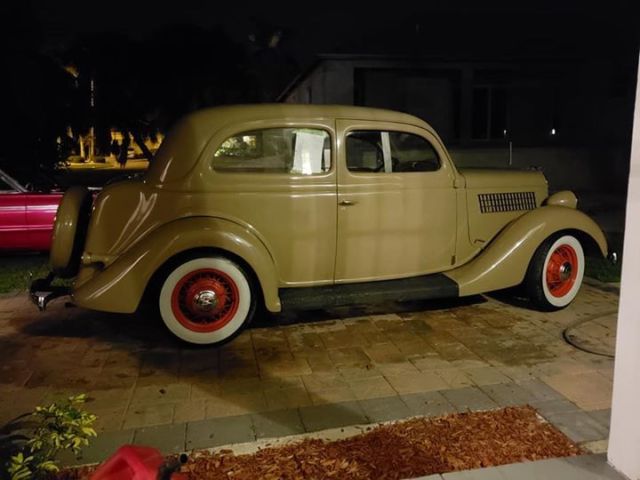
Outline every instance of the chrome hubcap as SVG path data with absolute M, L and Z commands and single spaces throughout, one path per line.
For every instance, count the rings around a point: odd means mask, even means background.
M 572 265 L 568 262 L 564 262 L 560 267 L 559 271 L 560 275 L 560 280 L 565 281 L 571 277 L 572 269 Z
M 193 301 L 193 305 L 194 309 L 203 312 L 208 312 L 213 310 L 217 307 L 218 303 L 218 298 L 216 294 L 213 290 L 204 290 L 199 292 L 194 296 Z

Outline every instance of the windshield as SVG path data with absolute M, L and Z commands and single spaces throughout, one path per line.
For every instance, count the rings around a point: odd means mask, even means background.
M 0 170 L 0 190 L 5 191 L 13 190 L 22 191 L 27 191 L 16 179 L 9 175 L 4 171 Z
M 33 172 L 35 171 L 21 168 L 15 168 L 10 171 L 4 170 L 5 171 L 0 170 L 0 175 L 4 180 L 14 184 L 16 189 L 22 191 L 29 191 L 48 192 L 60 188 L 56 179 L 53 178 L 53 174 L 43 171 Z

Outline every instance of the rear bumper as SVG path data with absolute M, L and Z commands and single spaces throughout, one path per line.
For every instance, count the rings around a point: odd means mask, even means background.
M 32 281 L 29 291 L 31 301 L 37 306 L 40 311 L 44 311 L 48 303 L 53 299 L 69 295 L 71 292 L 69 287 L 51 285 L 51 284 L 55 278 L 55 273 L 51 272 L 44 278 L 42 278 Z

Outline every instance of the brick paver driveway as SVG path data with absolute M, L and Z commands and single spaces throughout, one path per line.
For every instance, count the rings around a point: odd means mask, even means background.
M 564 342 L 561 335 L 564 328 L 578 319 L 595 318 L 575 331 L 583 343 L 601 350 L 613 351 L 618 294 L 586 284 L 573 306 L 561 312 L 539 313 L 508 304 L 504 298 L 478 298 L 441 303 L 392 304 L 309 312 L 258 319 L 255 326 L 221 348 L 189 346 L 173 339 L 159 320 L 129 315 L 112 315 L 65 307 L 61 301 L 54 302 L 45 314 L 38 313 L 23 294 L 0 297 L 0 419 L 7 420 L 36 406 L 74 393 L 87 392 L 91 398 L 86 408 L 99 415 L 98 428 L 102 433 L 86 460 L 99 460 L 121 442 L 152 443 L 167 451 L 197 448 L 353 424 L 375 422 L 421 414 L 434 415 L 456 410 L 479 409 L 529 403 L 578 442 L 590 442 L 607 438 L 613 360 L 577 350 Z

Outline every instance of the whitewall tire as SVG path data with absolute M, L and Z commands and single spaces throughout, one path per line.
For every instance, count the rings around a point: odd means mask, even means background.
M 583 247 L 577 238 L 569 234 L 552 236 L 538 248 L 531 261 L 525 282 L 531 302 L 540 309 L 550 311 L 564 308 L 574 300 L 582 284 L 584 276 L 585 261 Z
M 216 344 L 230 340 L 249 322 L 254 311 L 256 301 L 249 279 L 241 267 L 229 259 L 222 257 L 198 257 L 186 261 L 170 271 L 163 283 L 159 293 L 159 308 L 162 319 L 169 330 L 184 341 L 197 344 Z

